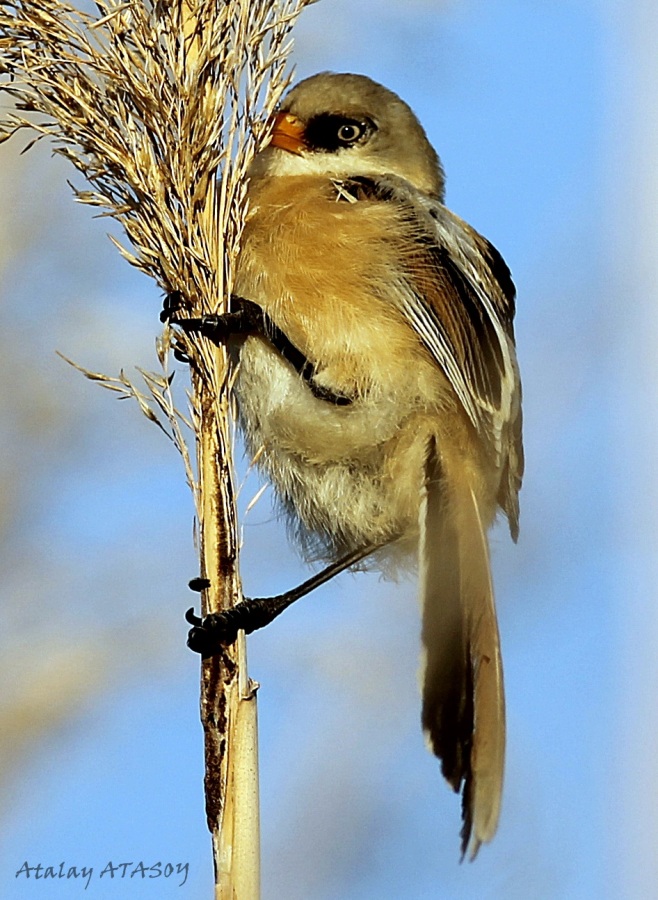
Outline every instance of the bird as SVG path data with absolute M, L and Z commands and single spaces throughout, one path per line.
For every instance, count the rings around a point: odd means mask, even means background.
M 421 654 L 422 728 L 449 785 L 462 796 L 461 854 L 472 859 L 497 831 L 503 786 L 506 732 L 503 674 L 487 534 L 499 511 L 507 518 L 513 541 L 519 536 L 519 492 L 523 473 L 521 386 L 514 339 L 515 289 L 508 266 L 492 244 L 444 205 L 445 177 L 441 162 L 413 110 L 392 91 L 363 75 L 323 72 L 301 81 L 286 94 L 270 124 L 269 140 L 253 159 L 248 174 L 248 208 L 236 270 L 231 311 L 221 316 L 174 320 L 189 334 L 198 331 L 228 345 L 236 368 L 234 387 L 240 424 L 249 450 L 272 485 L 306 556 L 328 563 L 327 577 L 365 557 L 388 576 L 417 564 L 422 613 Z

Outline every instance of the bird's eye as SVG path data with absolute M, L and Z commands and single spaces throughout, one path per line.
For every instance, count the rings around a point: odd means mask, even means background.
M 321 113 L 311 118 L 306 125 L 304 136 L 306 146 L 309 150 L 317 152 L 335 152 L 339 150 L 367 140 L 377 130 L 374 122 L 365 116 L 357 119 L 343 114 L 327 113 Z
M 341 124 L 338 129 L 337 136 L 340 143 L 346 145 L 353 143 L 361 138 L 365 130 L 365 126 L 360 123 L 352 122 Z

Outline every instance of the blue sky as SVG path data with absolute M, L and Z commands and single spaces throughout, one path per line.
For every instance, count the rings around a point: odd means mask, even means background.
M 458 865 L 459 807 L 421 741 L 416 681 L 418 629 L 414 584 L 381 582 L 376 575 L 344 577 L 249 641 L 250 674 L 260 682 L 264 900 L 367 900 L 396 898 L 611 898 L 649 896 L 631 887 L 633 816 L 623 777 L 634 768 L 626 746 L 640 715 L 632 679 L 652 652 L 633 616 L 650 613 L 649 595 L 637 609 L 625 585 L 647 590 L 653 532 L 636 546 L 622 529 L 631 526 L 624 473 L 637 452 L 648 471 L 650 443 L 623 426 L 635 384 L 618 377 L 619 298 L 647 303 L 639 282 L 628 282 L 616 241 L 624 203 L 610 163 L 621 173 L 626 162 L 624 102 L 633 85 L 616 20 L 606 3 L 514 0 L 378 3 L 373 0 L 320 0 L 299 22 L 295 57 L 299 77 L 324 69 L 366 73 L 395 90 L 415 108 L 443 161 L 448 177 L 447 204 L 497 245 L 512 268 L 518 290 L 517 340 L 524 381 L 527 467 L 518 547 L 499 528 L 491 538 L 508 689 L 509 743 L 506 791 L 499 835 L 473 865 Z M 198 663 L 185 647 L 186 580 L 195 574 L 191 504 L 175 454 L 137 412 L 84 382 L 53 355 L 57 348 L 93 369 L 110 372 L 140 364 L 152 368 L 159 298 L 154 288 L 121 261 L 88 211 L 74 206 L 66 190 L 67 167 L 39 149 L 21 160 L 22 193 L 6 183 L 15 260 L 5 267 L 3 324 L 14 329 L 14 394 L 20 391 L 21 365 L 57 391 L 56 424 L 36 428 L 18 456 L 34 483 L 10 537 L 3 623 L 22 652 L 21 591 L 53 618 L 50 629 L 25 624 L 28 637 L 59 634 L 63 646 L 96 648 L 97 633 L 122 646 L 121 660 L 100 668 L 100 700 L 81 692 L 80 708 L 22 758 L 4 807 L 0 892 L 6 898 L 210 897 L 210 845 L 203 817 L 201 731 L 198 722 Z M 307 574 L 264 499 L 246 521 L 243 575 L 247 594 L 275 593 Z M 13 877 L 24 861 L 103 868 L 109 860 L 190 863 L 188 882 L 92 879 L 86 893 L 78 883 L 29 882 Z M 642 313 L 630 311 L 631 326 L 641 328 Z

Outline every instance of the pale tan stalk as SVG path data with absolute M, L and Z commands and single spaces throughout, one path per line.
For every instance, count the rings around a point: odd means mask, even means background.
M 289 31 L 307 0 L 97 0 L 99 15 L 94 17 L 61 0 L 0 0 L 0 73 L 9 77 L 0 87 L 16 104 L 1 124 L 0 140 L 24 129 L 51 140 L 55 151 L 66 156 L 90 183 L 90 189 L 73 188 L 78 201 L 98 207 L 122 225 L 131 247 L 118 247 L 129 262 L 153 278 L 163 291 L 180 290 L 194 315 L 225 310 L 246 212 L 246 169 L 266 133 L 266 123 L 290 79 L 285 69 L 290 50 Z M 203 339 L 186 342 L 192 371 L 189 419 L 176 407 L 168 365 L 172 334 L 167 327 L 157 346 L 163 374 L 142 372 L 147 391 L 140 389 L 123 373 L 114 378 L 82 370 L 105 387 L 136 399 L 144 413 L 164 430 L 181 453 L 196 506 L 201 574 L 211 581 L 201 600 L 204 614 L 230 606 L 241 597 L 233 490 L 226 354 Z M 255 690 L 247 675 L 244 636 L 233 648 L 202 665 L 201 714 L 205 735 L 207 817 L 213 839 L 217 898 L 258 898 L 258 782 Z M 192 429 L 197 453 L 188 448 L 188 426 Z

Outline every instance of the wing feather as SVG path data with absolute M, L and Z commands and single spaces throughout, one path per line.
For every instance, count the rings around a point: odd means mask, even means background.
M 465 412 L 501 473 L 498 501 L 508 517 L 513 538 L 518 536 L 518 497 L 524 466 L 521 432 L 521 388 L 514 342 L 515 289 L 508 267 L 493 245 L 443 205 L 419 192 L 406 182 L 391 176 L 386 178 L 355 178 L 340 182 L 342 192 L 353 201 L 371 200 L 394 204 L 398 213 L 399 225 L 395 234 L 404 257 L 399 260 L 399 275 L 390 296 L 447 377 Z M 400 231 L 405 231 L 409 240 L 399 241 Z

